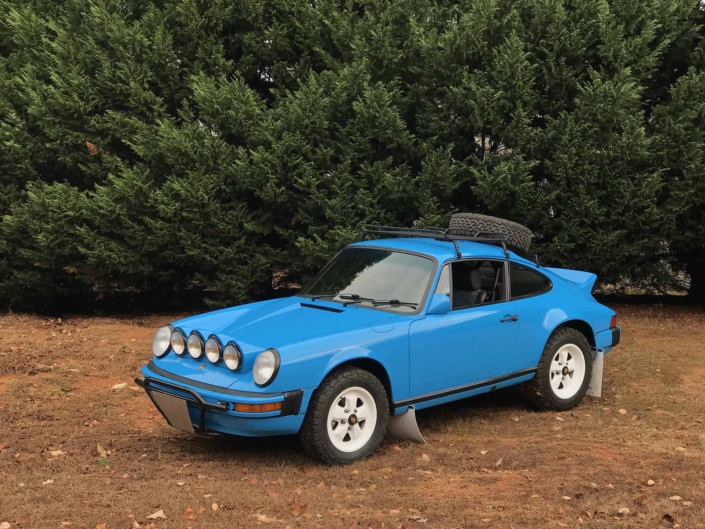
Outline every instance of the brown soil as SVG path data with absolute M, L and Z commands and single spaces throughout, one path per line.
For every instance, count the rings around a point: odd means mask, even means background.
M 0 521 L 22 528 L 107 527 L 203 528 L 248 527 L 496 528 L 705 527 L 705 405 L 701 396 L 705 383 L 705 309 L 617 306 L 625 341 L 606 359 L 603 399 L 589 399 L 569 413 L 536 413 L 516 391 L 508 390 L 419 412 L 419 425 L 429 444 L 398 443 L 388 437 L 377 455 L 349 467 L 333 468 L 310 461 L 302 452 L 296 438 L 202 440 L 168 427 L 142 391 L 132 390 L 139 367 L 149 359 L 152 333 L 158 325 L 173 318 L 68 318 L 63 321 L 12 315 L 0 317 Z M 162 509 L 167 519 L 150 520 L 146 517 Z M 127 388 L 112 390 L 112 385 L 128 381 Z M 101 458 L 98 443 L 108 454 Z

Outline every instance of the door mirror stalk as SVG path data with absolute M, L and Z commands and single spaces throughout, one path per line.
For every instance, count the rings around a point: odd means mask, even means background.
M 446 314 L 451 311 L 451 306 L 450 299 L 448 295 L 444 293 L 439 293 L 432 296 L 431 303 L 427 312 L 427 314 Z

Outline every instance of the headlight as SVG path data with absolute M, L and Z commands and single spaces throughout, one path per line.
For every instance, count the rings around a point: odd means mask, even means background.
M 226 346 L 223 352 L 223 358 L 226 365 L 229 369 L 233 370 L 237 370 L 241 365 L 241 354 L 237 345 L 233 342 L 229 342 Z
M 253 375 L 254 382 L 259 386 L 263 387 L 269 385 L 275 377 L 279 369 L 280 363 L 279 353 L 274 349 L 268 349 L 258 355 L 254 362 Z
M 187 341 L 187 345 L 188 351 L 191 356 L 196 359 L 200 358 L 203 352 L 203 339 L 197 331 L 192 331 Z
M 221 353 L 221 343 L 215 335 L 211 335 L 208 339 L 205 344 L 205 350 L 206 356 L 210 362 L 215 363 L 219 361 Z
M 170 349 L 170 338 L 172 330 L 171 326 L 164 326 L 157 330 L 154 336 L 152 344 L 152 348 L 153 354 L 157 357 L 161 357 L 165 355 Z
M 171 347 L 174 352 L 178 355 L 183 355 L 186 349 L 186 339 L 183 333 L 180 329 L 175 329 L 171 335 Z

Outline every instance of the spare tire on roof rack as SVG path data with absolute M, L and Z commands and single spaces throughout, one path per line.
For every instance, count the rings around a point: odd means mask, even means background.
M 480 214 L 470 213 L 459 213 L 452 215 L 447 233 L 450 235 L 456 235 L 472 237 L 492 237 L 503 238 L 507 244 L 518 248 L 527 251 L 531 243 L 532 233 L 529 229 L 517 223 L 504 219 Z

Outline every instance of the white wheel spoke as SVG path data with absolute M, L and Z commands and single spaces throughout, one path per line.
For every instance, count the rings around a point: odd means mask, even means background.
M 366 389 L 359 387 L 351 387 L 341 391 L 339 395 L 333 400 L 328 413 L 328 436 L 334 447 L 342 452 L 351 453 L 363 448 L 373 436 L 377 422 L 377 408 L 373 397 Z M 362 421 L 364 426 L 359 426 Z
M 351 439 L 357 439 L 362 433 L 362 431 L 359 425 L 360 424 L 355 424 L 348 432 L 350 435 Z
M 567 399 L 571 398 L 579 392 L 584 382 L 586 370 L 586 360 L 581 349 L 576 344 L 566 344 L 554 353 L 549 370 L 550 384 L 551 388 L 556 396 L 562 399 Z
M 332 431 L 333 435 L 341 440 L 344 438 L 348 430 L 347 429 L 347 425 L 345 424 L 338 423 L 337 427 L 333 430 Z

